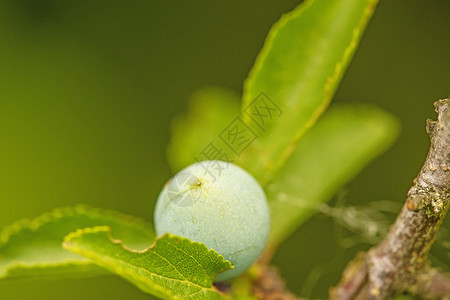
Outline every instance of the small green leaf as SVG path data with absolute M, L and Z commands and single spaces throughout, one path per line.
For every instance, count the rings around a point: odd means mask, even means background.
M 84 257 L 75 254 L 62 249 L 62 243 L 66 235 L 80 228 L 90 227 L 100 225 L 107 225 L 111 227 L 114 237 L 123 239 L 126 245 L 134 249 L 144 249 L 153 243 L 155 235 L 151 226 L 143 221 L 131 216 L 107 210 L 96 209 L 81 205 L 75 207 L 61 208 L 42 215 L 34 219 L 19 221 L 4 229 L 0 236 L 0 279 L 7 278 L 28 277 L 33 276 L 59 278 L 64 275 L 70 277 L 103 274 L 107 272 Z
M 320 203 L 327 201 L 340 187 L 354 177 L 369 162 L 388 148 L 398 135 L 399 129 L 397 121 L 389 114 L 371 106 L 352 106 L 348 105 L 330 109 L 318 122 L 300 141 L 296 149 L 267 188 L 268 198 L 272 216 L 272 231 L 271 236 L 272 244 L 278 244 L 290 234 L 308 218 L 320 208 Z
M 301 4 L 293 11 L 283 16 L 272 28 L 248 78 L 245 83 L 242 108 L 245 121 L 256 130 L 259 137 L 241 155 L 240 164 L 254 175 L 264 184 L 274 176 L 275 172 L 292 152 L 298 139 L 311 127 L 328 106 L 361 38 L 363 32 L 375 8 L 377 0 L 308 0 Z
M 178 116 L 173 120 L 171 128 L 171 140 L 168 146 L 167 155 L 169 163 L 173 171 L 176 172 L 185 167 L 200 160 L 209 160 L 213 159 L 226 160 L 231 160 L 233 154 L 230 151 L 219 137 L 220 134 L 232 120 L 240 115 L 239 106 L 239 96 L 227 89 L 215 87 L 209 87 L 200 90 L 193 94 L 190 100 L 189 109 L 186 115 L 182 115 Z M 221 157 L 224 153 L 227 157 Z
M 131 282 L 147 293 L 166 299 L 225 299 L 226 297 L 213 287 L 213 281 L 217 274 L 232 268 L 231 264 L 213 250 L 208 250 L 205 245 L 172 235 L 165 235 L 157 239 L 151 247 L 143 251 L 134 251 L 126 248 L 120 240 L 116 240 L 111 237 L 109 228 L 104 226 L 82 229 L 67 236 L 64 242 L 64 248 L 91 259 L 100 265 Z

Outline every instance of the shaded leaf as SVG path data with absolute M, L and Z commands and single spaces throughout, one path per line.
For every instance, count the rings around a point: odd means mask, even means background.
M 310 0 L 303 3 L 291 12 L 285 15 L 271 29 L 263 47 L 245 83 L 242 108 L 244 117 L 247 123 L 254 128 L 259 137 L 240 156 L 240 164 L 255 176 L 264 184 L 269 180 L 292 152 L 298 139 L 312 126 L 328 105 L 356 49 L 366 25 L 376 6 L 377 0 Z M 276 106 L 282 109 L 277 111 Z
M 364 166 L 390 146 L 398 135 L 399 129 L 397 121 L 389 114 L 371 106 L 353 106 L 347 105 L 330 109 L 319 121 L 300 141 L 298 146 L 270 184 L 267 189 L 272 218 L 272 244 L 277 244 L 283 240 L 307 219 L 320 208 L 320 203 L 326 201 L 344 184 L 354 177 Z
M 62 249 L 62 243 L 66 235 L 80 228 L 90 227 L 100 225 L 106 225 L 110 226 L 115 237 L 123 239 L 126 245 L 135 249 L 144 249 L 153 243 L 155 237 L 152 227 L 141 220 L 131 216 L 108 210 L 96 209 L 81 205 L 74 207 L 61 208 L 32 219 L 19 221 L 3 230 L 0 237 L 0 278 L 11 278 L 37 276 L 41 277 L 82 276 L 100 274 L 107 272 L 84 257 Z
M 188 112 L 184 115 L 179 115 L 172 121 L 171 132 L 171 139 L 167 151 L 168 160 L 172 170 L 176 172 L 189 165 L 200 160 L 220 159 L 221 153 L 214 153 L 214 147 L 225 154 L 230 161 L 233 155 L 227 147 L 219 137 L 220 134 L 233 119 L 239 116 L 239 97 L 233 92 L 224 88 L 213 87 L 209 87 L 200 90 L 193 94 L 190 100 Z M 216 157 L 208 158 L 201 152 L 206 149 L 207 155 L 218 156 Z M 210 148 L 208 152 L 208 144 Z
M 130 281 L 145 292 L 166 299 L 222 299 L 226 297 L 213 287 L 213 281 L 217 274 L 232 268 L 231 264 L 213 250 L 208 250 L 205 245 L 172 235 L 165 235 L 157 239 L 154 245 L 144 251 L 133 251 L 125 247 L 120 240 L 116 240 L 111 237 L 109 228 L 104 226 L 82 229 L 67 236 L 64 243 L 64 247 L 69 250 L 93 260 L 100 265 Z

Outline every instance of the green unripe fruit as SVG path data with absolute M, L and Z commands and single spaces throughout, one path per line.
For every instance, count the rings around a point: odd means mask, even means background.
M 195 241 L 204 243 L 208 248 L 212 248 L 233 264 L 234 268 L 218 275 L 215 281 L 222 281 L 239 275 L 252 265 L 261 254 L 265 247 L 270 229 L 270 216 L 265 194 L 256 180 L 244 170 L 234 164 L 221 161 L 202 161 L 189 166 L 177 174 L 165 185 L 158 198 L 155 209 L 154 220 L 157 234 L 161 235 L 168 232 Z

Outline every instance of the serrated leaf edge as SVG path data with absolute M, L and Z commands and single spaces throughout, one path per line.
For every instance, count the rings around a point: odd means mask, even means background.
M 289 20 L 302 14 L 315 0 L 306 0 L 291 11 L 284 14 L 281 17 L 277 22 L 273 24 L 268 33 L 265 39 L 263 46 L 261 50 L 257 56 L 255 62 L 248 75 L 244 82 L 244 95 L 242 103 L 242 110 L 249 105 L 251 100 L 248 93 L 250 83 L 258 72 L 260 71 L 266 58 L 272 47 L 275 38 L 280 28 L 284 27 Z M 250 120 L 249 116 L 243 113 L 243 117 L 246 122 Z
M 197 242 L 168 233 L 157 237 L 151 246 L 143 250 L 136 250 L 128 248 L 120 239 L 114 239 L 111 234 L 111 228 L 108 226 L 97 226 L 77 230 L 69 234 L 65 237 L 62 245 L 64 249 L 68 250 L 94 260 L 96 263 L 95 257 L 97 256 L 89 253 L 80 248 L 76 247 L 71 244 L 72 239 L 88 233 L 106 232 L 109 240 L 111 243 L 120 245 L 126 251 L 134 253 L 144 253 L 155 247 L 162 238 L 167 236 L 171 238 L 188 241 L 190 243 L 199 245 L 208 251 L 217 254 L 221 258 L 223 262 L 227 264 L 228 270 L 234 268 L 234 266 L 214 249 L 208 249 L 207 246 L 202 243 Z M 205 287 L 189 281 L 171 278 L 169 279 L 184 282 L 197 286 L 202 290 L 195 292 L 196 293 L 200 292 L 203 290 L 210 290 L 225 296 L 222 292 L 215 288 L 214 285 L 210 288 Z M 156 284 L 155 284 L 161 292 L 166 293 L 174 298 L 179 298 L 169 290 Z M 149 273 L 153 276 L 164 277 L 153 273 L 145 269 L 142 270 Z M 190 298 L 193 294 L 185 296 Z M 129 263 L 123 262 L 129 265 Z M 98 264 L 102 266 L 99 262 Z M 137 268 L 136 266 L 132 266 Z
M 320 106 L 315 110 L 310 119 L 301 130 L 299 130 L 281 155 L 278 161 L 274 162 L 270 168 L 270 172 L 279 168 L 293 152 L 299 139 L 309 128 L 313 126 L 329 105 L 332 99 L 336 84 L 343 75 L 344 68 L 349 64 L 351 58 L 359 44 L 359 39 L 368 23 L 375 10 L 377 4 L 379 0 L 371 0 L 366 7 L 358 25 L 353 30 L 351 41 L 344 51 L 341 59 L 337 63 L 332 74 L 328 76 L 324 88 L 326 93 L 326 97 Z M 244 83 L 244 97 L 242 103 L 242 109 L 249 104 L 250 99 L 248 95 L 249 86 L 255 75 L 261 70 L 264 61 L 271 49 L 277 32 L 291 19 L 299 16 L 313 4 L 315 0 L 306 0 L 294 10 L 283 15 L 271 28 L 267 36 L 262 49 L 258 55 L 250 72 Z M 250 119 L 246 114 L 242 115 L 247 124 Z
M 57 208 L 49 212 L 44 213 L 34 218 L 25 218 L 17 221 L 3 228 L 0 234 L 0 248 L 7 243 L 12 236 L 24 229 L 29 229 L 32 231 L 36 231 L 40 227 L 50 221 L 59 219 L 64 217 L 77 215 L 78 214 L 84 214 L 93 217 L 100 217 L 108 219 L 120 219 L 125 223 L 130 224 L 134 227 L 140 227 L 152 230 L 152 225 L 141 218 L 111 210 L 110 209 L 96 208 L 83 204 L 77 204 L 79 205 Z
M 79 205 L 57 208 L 49 212 L 44 213 L 34 218 L 26 218 L 18 220 L 9 225 L 5 226 L 0 233 L 0 249 L 7 244 L 12 236 L 20 233 L 23 229 L 28 229 L 33 232 L 37 231 L 41 226 L 51 221 L 54 221 L 64 217 L 82 214 L 95 218 L 96 217 L 108 219 L 121 219 L 124 223 L 131 224 L 134 228 L 139 228 L 153 230 L 151 225 L 141 218 L 108 209 L 96 208 L 83 204 L 77 204 Z M 3 267 L 3 273 L 0 273 L 0 279 L 7 278 L 9 275 L 11 270 L 18 268 L 25 269 L 48 269 L 61 267 L 76 266 L 88 266 L 93 264 L 93 262 L 89 260 L 71 260 L 69 259 L 62 262 L 54 263 L 29 263 L 15 262 Z

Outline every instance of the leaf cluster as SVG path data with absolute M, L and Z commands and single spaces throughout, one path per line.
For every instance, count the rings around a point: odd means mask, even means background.
M 167 156 L 174 172 L 200 159 L 220 159 L 234 162 L 253 174 L 265 189 L 268 198 L 273 226 L 266 255 L 270 256 L 282 242 L 313 214 L 344 184 L 353 178 L 367 164 L 391 145 L 398 133 L 398 123 L 394 117 L 378 108 L 365 105 L 336 105 L 327 109 L 345 71 L 349 64 L 376 5 L 377 0 L 308 0 L 281 18 L 271 29 L 264 45 L 245 83 L 242 98 L 225 88 L 211 87 L 200 90 L 191 97 L 189 112 L 174 119 Z M 144 292 L 166 299 L 221 299 L 231 297 L 219 291 L 213 284 L 216 275 L 233 267 L 220 254 L 202 244 L 171 235 L 156 238 L 151 225 L 132 216 L 84 206 L 54 210 L 35 219 L 20 221 L 4 229 L 0 239 L 0 278 L 87 276 L 114 273 L 133 283 Z M 240 294 L 233 292 L 233 299 L 251 295 L 249 287 Z M 231 286 L 239 286 L 239 279 Z

